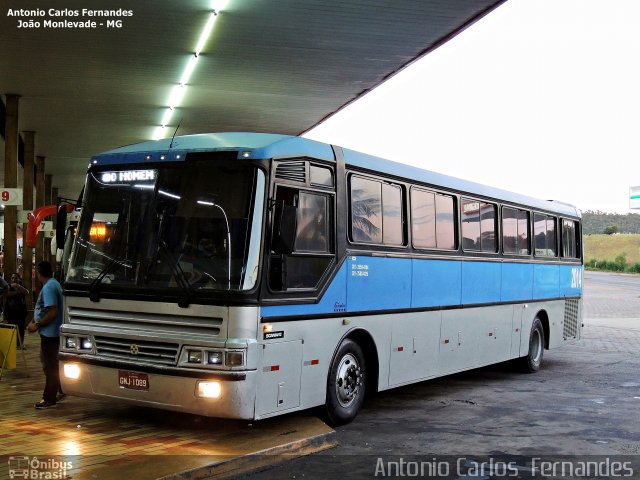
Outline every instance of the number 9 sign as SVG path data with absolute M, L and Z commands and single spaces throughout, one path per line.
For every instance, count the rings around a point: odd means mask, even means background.
M 19 188 L 5 188 L 0 191 L 0 199 L 3 205 L 22 205 L 23 195 L 23 189 Z

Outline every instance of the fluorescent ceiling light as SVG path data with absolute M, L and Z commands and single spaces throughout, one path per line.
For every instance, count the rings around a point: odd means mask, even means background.
M 185 86 L 188 82 L 192 73 L 195 68 L 198 58 L 198 56 L 194 54 L 194 55 L 190 57 L 186 67 L 184 71 L 180 80 L 180 84 Z
M 186 89 L 186 87 L 182 85 L 176 85 L 173 89 L 169 98 L 168 103 L 169 109 L 173 110 L 180 105 L 184 96 Z M 167 125 L 164 122 L 163 125 Z
M 168 99 L 162 118 L 161 125 L 154 129 L 153 139 L 158 140 L 166 137 L 166 128 L 173 117 L 173 113 L 175 109 L 180 107 L 185 95 L 187 86 L 196 66 L 198 58 L 202 51 L 205 47 L 212 31 L 219 13 L 226 7 L 228 0 L 213 0 L 212 7 L 213 8 L 204 27 L 201 32 L 194 51 L 190 56 L 177 84 L 174 84 Z
M 195 56 L 197 57 L 205 46 L 208 39 L 210 35 L 218 15 L 215 9 L 210 15 L 209 19 L 208 19 L 207 23 L 202 31 L 195 50 Z
M 164 114 L 161 123 L 163 129 L 170 121 L 173 114 L 173 109 L 170 108 L 166 110 Z

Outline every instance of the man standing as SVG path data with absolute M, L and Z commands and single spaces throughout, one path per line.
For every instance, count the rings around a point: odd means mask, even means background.
M 43 285 L 37 299 L 34 311 L 34 317 L 27 329 L 31 334 L 39 330 L 41 341 L 41 347 L 40 356 L 46 382 L 42 400 L 34 405 L 36 409 L 45 409 L 56 405 L 58 391 L 60 391 L 60 384 L 58 354 L 59 348 L 59 331 L 62 324 L 63 312 L 63 293 L 62 288 L 58 281 L 53 278 L 52 265 L 46 261 L 41 261 L 37 267 L 38 278 Z

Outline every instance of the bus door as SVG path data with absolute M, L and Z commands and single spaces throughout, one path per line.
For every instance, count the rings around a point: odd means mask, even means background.
M 302 292 L 306 298 L 320 287 L 320 282 L 328 271 L 330 266 L 335 264 L 335 226 L 334 213 L 335 195 L 333 171 L 329 168 L 323 166 L 307 165 L 308 175 L 302 175 L 299 182 L 291 180 L 277 183 L 272 203 L 272 231 L 268 270 L 268 290 L 280 298 L 291 298 Z M 276 179 L 278 179 L 278 169 L 284 168 L 279 164 L 276 168 Z
M 267 288 L 263 290 L 263 297 L 287 304 L 299 304 L 299 311 L 304 313 L 307 306 L 311 309 L 315 306 L 309 299 L 317 298 L 336 264 L 335 229 L 335 176 L 332 168 L 314 165 L 306 161 L 276 163 L 275 183 L 270 202 L 271 225 L 269 248 L 267 256 Z M 300 392 L 314 386 L 303 383 L 317 382 L 317 379 L 302 379 L 304 329 L 295 328 L 296 334 L 291 334 L 292 328 L 284 322 L 277 328 L 282 332 L 281 336 L 263 337 L 262 361 L 256 403 L 256 415 L 261 416 L 296 407 L 300 404 Z

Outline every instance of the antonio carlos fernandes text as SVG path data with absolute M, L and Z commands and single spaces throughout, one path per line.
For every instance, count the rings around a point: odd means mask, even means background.
M 448 477 L 453 473 L 459 476 L 474 478 L 485 478 L 516 477 L 523 474 L 530 478 L 613 478 L 634 477 L 634 472 L 631 462 L 625 461 L 613 461 L 608 457 L 598 461 L 559 460 L 555 461 L 545 460 L 539 457 L 533 457 L 530 462 L 501 461 L 491 458 L 487 461 L 477 461 L 465 457 L 461 457 L 454 461 L 443 461 L 433 458 L 429 461 L 409 461 L 401 458 L 397 461 L 384 461 L 381 457 L 377 460 L 374 477 L 422 477 L 427 478 Z M 527 465 L 518 465 L 525 462 Z
M 92 10 L 83 8 L 82 10 L 67 9 L 58 10 L 60 9 L 51 8 L 47 10 L 41 9 L 26 10 L 28 9 L 8 9 L 7 16 L 18 17 L 44 17 L 48 16 L 53 17 L 129 17 L 133 16 L 133 10 L 118 9 L 116 10 Z

